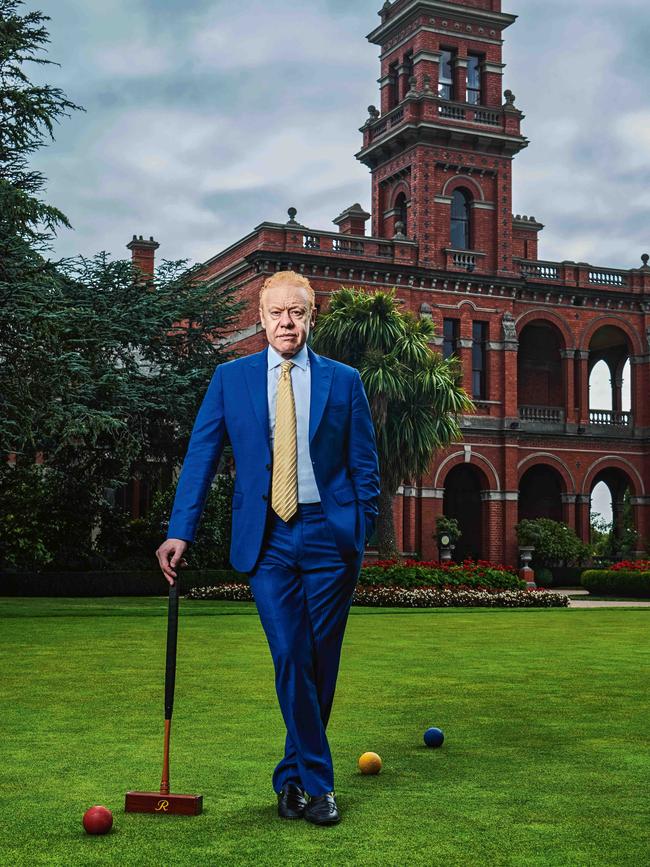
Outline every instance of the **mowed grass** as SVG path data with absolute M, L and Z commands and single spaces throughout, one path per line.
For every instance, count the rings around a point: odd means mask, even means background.
M 158 789 L 161 771 L 166 598 L 108 599 L 0 599 L 0 631 L 2 720 L 0 774 L 0 863 L 8 865 L 95 865 L 611 865 L 648 863 L 649 752 L 648 657 L 650 614 L 647 609 L 541 610 L 351 610 L 329 734 L 335 765 L 335 787 L 344 822 L 331 829 L 278 819 L 270 779 L 284 743 L 284 727 L 274 691 L 272 661 L 253 603 L 181 602 L 176 699 L 173 722 L 171 764 L 172 792 L 204 794 L 204 813 L 196 818 L 123 813 L 125 791 Z M 102 803 L 114 811 L 114 827 L 106 837 L 86 836 L 80 821 L 85 808 Z M 377 777 L 364 777 L 357 772 L 356 758 L 367 749 L 381 754 L 385 766 Z M 447 736 L 441 749 L 426 749 L 421 734 L 430 725 L 441 726 Z

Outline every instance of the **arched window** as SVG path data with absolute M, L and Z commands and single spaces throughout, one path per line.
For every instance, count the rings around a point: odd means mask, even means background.
M 398 64 L 395 62 L 390 65 L 388 74 L 389 76 L 389 109 L 394 107 L 400 102 L 399 87 Z
M 470 207 L 471 197 L 467 191 L 461 188 L 454 190 L 452 197 L 451 212 L 451 246 L 455 249 L 470 249 Z
M 407 204 L 406 195 L 402 191 L 396 198 L 394 206 L 395 216 L 395 222 L 401 222 L 403 225 L 403 230 L 404 235 L 408 236 Z

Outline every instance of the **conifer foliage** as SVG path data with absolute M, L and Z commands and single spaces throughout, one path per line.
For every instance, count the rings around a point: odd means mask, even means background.
M 163 261 L 148 280 L 127 260 L 112 261 L 106 252 L 54 261 L 47 256 L 58 230 L 72 228 L 64 213 L 41 199 L 46 179 L 29 165 L 30 155 L 55 135 L 55 124 L 72 111 L 86 110 L 70 101 L 60 89 L 30 82 L 29 63 L 48 64 L 54 62 L 40 56 L 50 39 L 44 23 L 50 18 L 37 11 L 26 12 L 22 0 L 0 0 L 0 451 L 0 479 L 5 507 L 0 523 L 0 563 L 31 568 L 62 560 L 53 548 L 90 552 L 98 525 L 109 506 L 105 492 L 127 483 L 132 474 L 170 479 L 172 469 L 183 456 L 200 401 L 216 365 L 231 356 L 221 338 L 234 329 L 240 306 L 231 288 L 216 288 L 197 278 L 197 268 L 188 267 L 187 260 Z

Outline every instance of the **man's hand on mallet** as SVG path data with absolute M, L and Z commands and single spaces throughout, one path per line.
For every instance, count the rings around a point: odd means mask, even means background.
M 177 539 L 168 539 L 156 550 L 156 555 L 162 570 L 166 578 L 170 585 L 174 585 L 174 580 L 177 576 L 174 568 L 187 566 L 187 562 L 183 557 L 184 552 L 187 550 L 188 544 L 185 540 Z

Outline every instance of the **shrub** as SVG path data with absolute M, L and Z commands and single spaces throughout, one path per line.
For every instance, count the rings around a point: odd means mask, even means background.
M 453 547 L 458 542 L 462 535 L 459 523 L 457 519 L 442 515 L 437 517 L 436 522 L 436 532 L 435 536 L 438 540 L 442 534 L 447 534 L 450 538 L 450 543 Z
M 166 536 L 166 531 L 176 490 L 176 483 L 156 493 L 146 518 L 132 519 L 124 512 L 116 509 L 106 510 L 96 544 L 102 559 L 100 568 L 128 570 L 150 569 L 157 567 L 155 552 Z M 218 474 L 215 478 L 207 496 L 204 510 L 195 541 L 189 546 L 186 557 L 190 569 L 228 569 L 231 529 L 231 503 L 234 481 L 229 474 Z
M 462 563 L 431 561 L 407 560 L 401 562 L 396 560 L 378 561 L 374 563 L 364 563 L 361 570 L 358 584 L 364 586 L 372 586 L 376 585 L 409 588 L 427 586 L 464 586 L 472 588 L 511 589 L 524 589 L 526 584 L 514 571 L 502 565 L 482 560 L 474 561 L 466 560 Z
M 553 585 L 553 573 L 548 567 L 540 566 L 534 571 L 535 577 L 535 583 L 545 587 Z
M 590 593 L 600 595 L 613 595 L 643 598 L 650 598 L 650 569 L 642 570 L 621 568 L 617 569 L 586 569 L 582 574 L 581 583 Z
M 581 577 L 584 567 L 579 567 L 572 566 L 568 567 L 552 567 L 552 587 L 573 587 L 580 585 Z
M 520 546 L 534 546 L 534 569 L 539 566 L 566 565 L 580 564 L 590 556 L 591 550 L 589 545 L 581 541 L 574 531 L 564 523 L 545 518 L 523 519 L 515 527 Z
M 167 596 L 169 586 L 161 570 L 158 568 L 138 571 L 119 571 L 115 570 L 63 572 L 5 572 L 0 575 L 0 595 L 11 596 L 79 597 L 126 596 Z M 208 583 L 213 585 L 245 580 L 246 576 L 233 570 L 183 570 L 180 574 L 181 591 Z
M 26 570 L 84 568 L 98 568 L 92 548 L 92 515 L 97 506 L 92 492 L 77 483 L 75 478 L 53 468 L 38 464 L 19 463 L 14 466 L 0 461 L 0 489 L 2 493 L 2 507 L 0 511 L 0 568 Z

